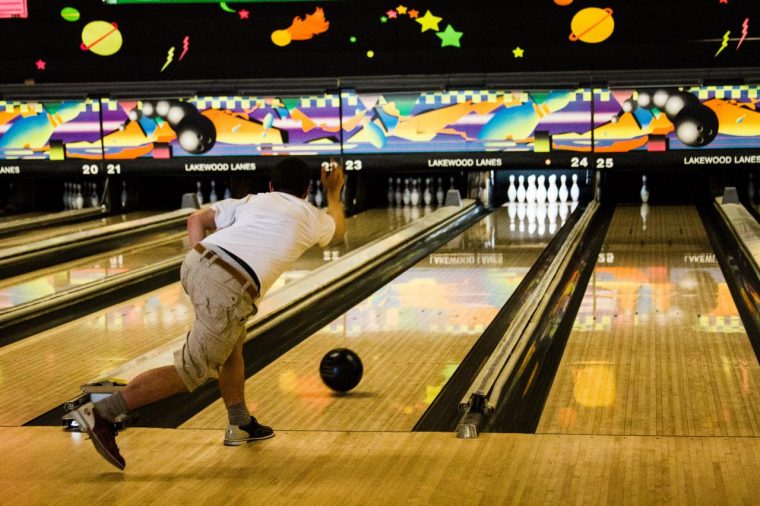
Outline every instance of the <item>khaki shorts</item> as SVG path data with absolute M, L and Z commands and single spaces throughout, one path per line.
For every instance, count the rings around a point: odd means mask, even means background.
M 238 341 L 245 338 L 247 318 L 256 312 L 249 293 L 244 290 L 239 281 L 218 265 L 213 258 L 202 258 L 196 250 L 191 250 L 187 255 L 182 265 L 180 274 L 182 285 L 190 297 L 195 311 L 195 320 L 191 329 L 181 350 L 177 350 L 174 355 L 174 364 L 185 386 L 192 391 L 210 379 L 218 377 L 220 369 L 230 355 Z

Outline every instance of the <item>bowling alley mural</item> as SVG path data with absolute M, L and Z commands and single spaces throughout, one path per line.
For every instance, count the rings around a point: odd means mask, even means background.
M 760 113 L 757 109 L 758 97 L 758 87 L 741 85 L 639 89 L 635 90 L 594 90 L 595 125 L 594 130 L 594 152 L 624 152 L 637 150 L 662 151 L 709 147 L 713 149 L 748 148 L 757 147 L 760 140 Z
M 103 100 L 103 136 L 104 155 L 106 159 L 165 158 L 200 155 L 215 156 L 288 155 L 327 155 L 340 153 L 339 97 L 335 93 L 316 96 L 286 97 L 196 97 L 185 100 Z

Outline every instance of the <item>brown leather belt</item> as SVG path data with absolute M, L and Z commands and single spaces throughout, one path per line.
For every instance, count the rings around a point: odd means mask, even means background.
M 198 243 L 194 248 L 201 256 L 201 258 L 214 256 L 212 262 L 213 262 L 224 270 L 245 287 L 246 292 L 254 299 L 259 295 L 259 287 L 237 269 L 222 258 L 215 252 Z

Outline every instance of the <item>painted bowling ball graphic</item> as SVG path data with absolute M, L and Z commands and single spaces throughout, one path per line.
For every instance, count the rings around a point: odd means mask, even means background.
M 121 48 L 123 40 L 117 25 L 115 22 L 111 23 L 104 21 L 93 21 L 84 26 L 82 33 L 82 41 L 80 48 L 84 51 L 90 51 L 101 56 L 109 56 L 114 54 Z
M 571 33 L 568 38 L 574 42 L 579 40 L 588 43 L 597 43 L 602 42 L 611 36 L 614 30 L 614 20 L 612 16 L 613 11 L 609 8 L 603 8 L 590 7 L 583 9 L 576 13 L 571 22 Z
M 197 113 L 184 116 L 175 129 L 179 145 L 186 151 L 193 154 L 200 154 L 208 152 L 215 145 L 216 135 L 216 130 L 212 121 L 203 115 Z
M 680 141 L 689 146 L 696 147 L 701 147 L 706 145 L 713 141 L 718 133 L 719 125 L 719 120 L 715 112 L 708 107 L 701 104 L 698 101 L 684 107 L 674 119 L 674 123 L 676 135 Z

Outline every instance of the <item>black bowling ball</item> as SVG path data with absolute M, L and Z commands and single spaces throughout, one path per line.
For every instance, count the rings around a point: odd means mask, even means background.
M 352 389 L 358 385 L 362 377 L 363 371 L 363 366 L 361 361 L 357 354 L 351 350 L 346 348 L 338 348 L 330 351 L 322 358 L 320 365 L 320 375 L 324 383 L 330 388 L 339 392 L 346 392 Z
M 206 153 L 214 146 L 216 138 L 216 131 L 213 122 L 203 115 L 197 114 L 185 116 L 175 129 L 178 142 L 182 149 L 189 153 L 196 154 Z
M 689 146 L 696 147 L 701 147 L 706 145 L 713 141 L 718 134 L 719 124 L 719 120 L 715 112 L 708 107 L 701 104 L 693 104 L 682 109 L 676 117 L 674 122 L 676 135 L 680 141 Z

